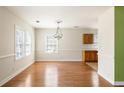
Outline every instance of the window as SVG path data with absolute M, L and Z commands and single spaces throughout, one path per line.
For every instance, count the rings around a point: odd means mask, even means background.
M 26 39 L 25 48 L 26 56 L 30 55 L 31 53 L 31 37 L 29 32 L 26 32 Z
M 16 55 L 16 59 L 19 59 L 25 56 L 27 56 L 31 54 L 31 37 L 29 32 L 25 31 L 24 30 L 19 28 L 19 27 L 14 28 L 16 29 L 15 34 L 15 45 Z
M 58 51 L 58 40 L 57 39 L 52 36 L 54 35 L 46 35 L 46 40 L 45 49 L 46 47 L 45 52 L 48 53 L 57 53 Z
M 24 55 L 24 38 L 25 40 L 24 35 L 24 31 L 20 30 L 21 29 L 16 29 L 16 59 L 19 59 L 23 57 Z

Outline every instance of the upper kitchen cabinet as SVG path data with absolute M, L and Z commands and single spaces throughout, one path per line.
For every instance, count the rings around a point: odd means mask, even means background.
M 83 34 L 83 44 L 93 44 L 94 42 L 94 38 L 93 34 Z

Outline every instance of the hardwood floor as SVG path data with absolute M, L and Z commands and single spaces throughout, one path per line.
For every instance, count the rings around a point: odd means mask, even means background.
M 87 65 L 80 62 L 37 62 L 32 65 L 25 70 L 14 78 L 2 86 L 5 87 L 110 87 L 113 86 L 97 74 L 97 72 Z

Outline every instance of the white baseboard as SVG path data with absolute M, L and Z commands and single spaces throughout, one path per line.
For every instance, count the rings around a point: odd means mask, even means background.
M 111 84 L 114 85 L 115 84 L 114 81 L 111 80 L 104 76 L 98 71 L 97 73 L 106 80 Z
M 35 60 L 35 62 L 44 62 L 42 61 L 48 62 L 46 61 L 51 62 L 58 62 L 56 61 L 61 62 L 81 62 L 83 60 Z
M 0 86 L 4 85 L 6 83 L 13 78 L 23 71 L 28 67 L 34 63 L 33 61 L 31 64 L 29 64 L 17 71 L 13 74 L 7 77 L 0 82 Z
M 114 85 L 117 86 L 124 86 L 124 81 L 120 82 L 122 81 L 116 81 Z

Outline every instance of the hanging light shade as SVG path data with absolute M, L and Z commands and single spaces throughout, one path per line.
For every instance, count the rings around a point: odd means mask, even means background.
M 57 30 L 55 34 L 54 33 L 54 38 L 57 38 L 55 39 L 60 40 L 63 36 L 63 35 L 59 26 L 62 21 L 57 21 L 57 26 L 58 24 L 57 29 Z

